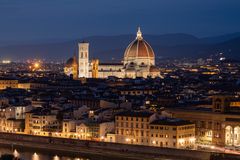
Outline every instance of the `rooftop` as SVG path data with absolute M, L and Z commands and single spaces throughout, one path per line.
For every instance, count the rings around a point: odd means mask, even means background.
M 156 120 L 151 123 L 153 125 L 163 125 L 178 126 L 187 125 L 194 124 L 189 121 L 184 120 L 180 119 L 172 118 L 163 118 L 161 119 Z
M 155 113 L 149 112 L 134 112 L 128 111 L 130 112 L 123 112 L 116 115 L 116 116 L 120 116 L 135 117 L 149 117 Z

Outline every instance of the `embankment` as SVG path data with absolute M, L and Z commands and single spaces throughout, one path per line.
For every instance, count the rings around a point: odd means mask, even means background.
M 121 159 L 142 159 L 146 160 L 151 159 L 157 159 L 163 157 L 171 158 L 181 160 L 187 159 L 190 160 L 210 160 L 212 153 L 208 152 L 192 150 L 188 150 L 165 148 L 155 147 L 134 145 L 130 145 L 115 143 L 111 143 L 91 141 L 71 139 L 60 138 L 50 137 L 45 137 L 29 135 L 20 134 L 4 133 L 0 133 L 0 143 L 7 145 L 13 145 L 21 147 L 26 147 L 35 149 L 39 149 L 52 151 L 59 152 L 66 152 L 75 154 L 78 153 L 82 155 L 89 156 L 87 155 L 95 156 L 99 156 L 108 158 Z M 226 155 L 224 156 L 235 157 L 236 159 L 240 159 L 240 156 L 234 155 Z

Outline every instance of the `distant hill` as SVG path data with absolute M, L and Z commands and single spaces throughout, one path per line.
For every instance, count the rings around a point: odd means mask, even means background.
M 13 60 L 23 60 L 29 58 L 44 58 L 48 60 L 59 61 L 65 61 L 75 53 L 73 52 L 77 52 L 77 42 L 80 42 L 84 40 L 90 42 L 90 58 L 98 58 L 102 61 L 121 60 L 123 57 L 124 51 L 127 46 L 131 41 L 135 39 L 135 35 L 120 35 L 118 36 L 96 36 L 88 37 L 81 39 L 60 42 L 58 41 L 49 42 L 45 43 L 37 42 L 30 44 L 15 45 L 3 46 L 0 47 L 0 59 L 5 58 L 9 58 Z M 212 37 L 200 38 L 187 34 L 175 33 L 177 34 L 151 35 L 143 35 L 145 40 L 149 42 L 153 48 L 157 57 L 166 57 L 170 58 L 185 57 L 204 57 L 214 53 L 223 52 L 232 58 L 236 58 L 240 59 L 240 33 L 236 33 Z

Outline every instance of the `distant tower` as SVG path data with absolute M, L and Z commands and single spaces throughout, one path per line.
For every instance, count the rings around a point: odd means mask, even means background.
M 82 42 L 78 44 L 79 50 L 79 73 L 78 77 L 80 78 L 85 77 L 83 78 L 88 78 L 89 76 L 89 43 L 83 42 Z

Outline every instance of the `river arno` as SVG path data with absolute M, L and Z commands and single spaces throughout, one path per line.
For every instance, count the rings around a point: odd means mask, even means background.
M 95 158 L 88 157 L 84 157 L 80 155 L 67 154 L 63 153 L 56 153 L 38 150 L 20 148 L 10 147 L 4 145 L 0 145 L 0 155 L 7 154 L 13 154 L 13 155 L 18 157 L 22 159 L 20 160 L 95 160 Z
M 23 160 L 112 160 L 116 158 L 104 158 L 100 156 L 84 156 L 75 154 L 62 153 L 54 153 L 51 151 L 47 151 L 32 149 L 26 148 L 28 149 L 22 148 L 11 147 L 3 145 L 0 144 L 0 155 L 7 154 L 12 154 L 19 157 Z M 176 160 L 178 159 L 166 158 L 159 158 L 159 157 L 155 159 L 158 160 Z

